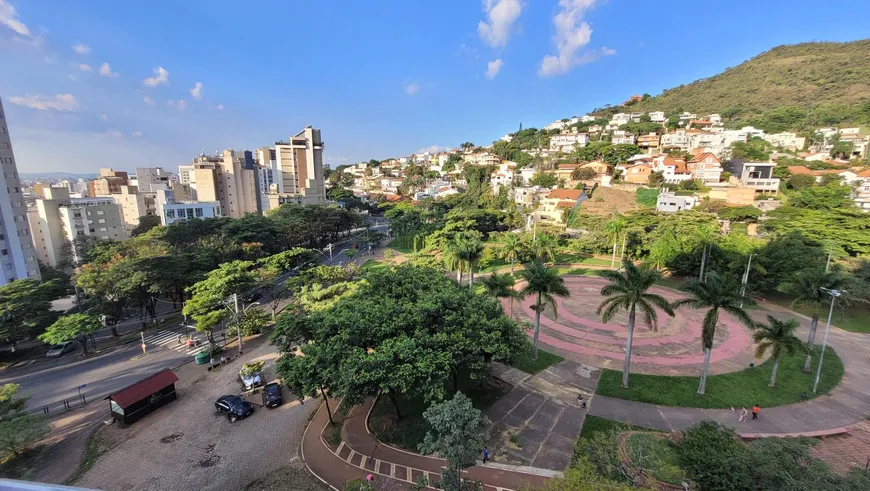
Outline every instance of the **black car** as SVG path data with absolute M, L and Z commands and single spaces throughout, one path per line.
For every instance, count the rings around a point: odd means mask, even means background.
M 243 301 L 246 305 L 247 304 L 254 302 L 262 298 L 262 291 L 260 290 L 256 290 L 254 291 L 249 293 L 243 297 Z
M 266 384 L 264 388 L 264 392 L 265 406 L 268 408 L 272 408 L 280 406 L 283 402 L 280 384 L 273 382 L 272 383 Z
M 231 423 L 248 416 L 253 413 L 254 408 L 252 404 L 238 396 L 234 395 L 223 395 L 215 402 L 215 406 L 219 414 L 226 414 Z

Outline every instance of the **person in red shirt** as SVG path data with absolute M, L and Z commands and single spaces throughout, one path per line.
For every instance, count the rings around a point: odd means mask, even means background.
M 752 418 L 753 420 L 758 419 L 758 417 L 760 410 L 760 408 L 757 404 L 753 406 L 752 413 Z

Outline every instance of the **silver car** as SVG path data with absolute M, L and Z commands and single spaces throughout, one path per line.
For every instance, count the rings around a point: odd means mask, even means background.
M 73 341 L 68 341 L 51 346 L 46 354 L 47 358 L 55 358 L 63 356 L 65 354 L 75 350 L 77 342 Z

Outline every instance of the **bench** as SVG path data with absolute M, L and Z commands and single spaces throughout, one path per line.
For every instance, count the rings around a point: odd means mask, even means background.
M 740 433 L 739 436 L 745 440 L 749 440 L 763 438 L 793 438 L 800 437 L 819 438 L 823 439 L 826 437 L 831 436 L 844 435 L 848 433 L 848 429 L 844 427 L 835 429 L 790 433 Z

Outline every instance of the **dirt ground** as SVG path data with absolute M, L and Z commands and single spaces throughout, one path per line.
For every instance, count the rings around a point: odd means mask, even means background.
M 628 191 L 598 186 L 593 193 L 591 198 L 583 202 L 580 206 L 581 213 L 596 215 L 611 215 L 615 213 L 622 213 L 639 208 L 635 200 L 635 193 Z

